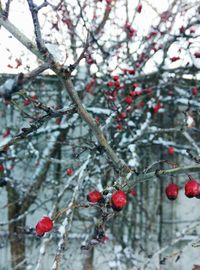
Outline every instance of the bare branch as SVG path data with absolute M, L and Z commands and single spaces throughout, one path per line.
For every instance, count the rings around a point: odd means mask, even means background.
M 73 85 L 70 79 L 65 80 L 59 73 L 56 69 L 53 71 L 57 72 L 59 77 L 72 100 L 77 106 L 77 110 L 80 115 L 89 126 L 94 133 L 99 143 L 106 152 L 112 161 L 116 170 L 122 175 L 126 175 L 129 171 L 130 173 L 130 168 L 119 158 L 118 158 L 116 154 L 110 146 L 103 133 L 96 123 L 96 122 L 92 117 L 86 110 L 82 104 L 82 103 L 76 91 L 75 90 Z
M 7 148 L 12 145 L 27 138 L 27 136 L 38 130 L 43 124 L 53 118 L 62 117 L 60 116 L 66 115 L 70 115 L 75 113 L 76 112 L 76 108 L 77 107 L 73 106 L 70 108 L 66 108 L 58 110 L 54 110 L 48 107 L 48 113 L 41 117 L 37 119 L 34 119 L 34 122 L 27 128 L 22 128 L 20 133 L 15 136 L 8 142 L 0 148 L 0 153 L 3 152 L 7 151 Z
M 26 81 L 30 81 L 33 79 L 38 75 L 50 67 L 48 63 L 45 63 L 43 64 L 37 68 L 26 74 L 21 73 L 18 75 L 13 79 L 7 79 L 4 84 L 0 86 L 0 97 L 4 97 L 6 99 L 11 99 L 11 96 L 16 92 L 20 91 L 22 88 L 24 83 L 28 82 Z
M 35 37 L 37 46 L 40 52 L 41 50 L 41 53 L 44 49 L 44 44 L 42 38 L 40 25 L 38 17 L 38 9 L 36 5 L 34 4 L 32 0 L 27 0 L 29 7 L 29 9 L 31 13 L 34 27 Z

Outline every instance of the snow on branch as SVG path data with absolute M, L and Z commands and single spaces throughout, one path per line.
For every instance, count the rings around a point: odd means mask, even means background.
M 130 178 L 128 178 L 126 183 L 129 187 L 134 185 L 137 183 L 148 181 L 155 178 L 159 176 L 176 174 L 176 175 L 184 173 L 199 172 L 200 170 L 200 165 L 192 165 L 190 166 L 178 167 L 170 169 L 164 170 L 157 170 L 146 174 L 144 173 L 138 173 L 138 175 L 132 174 L 131 176 L 129 173 L 128 177 Z
M 32 184 L 26 194 L 21 203 L 21 213 L 27 211 L 30 206 L 35 200 L 37 197 L 38 191 L 45 180 L 46 178 L 47 173 L 51 164 L 51 160 L 50 158 L 55 156 L 56 152 L 58 151 L 57 142 L 62 140 L 62 133 L 60 132 L 54 132 L 51 137 L 50 141 L 52 142 L 47 145 L 47 146 L 43 153 L 42 160 L 35 173 L 32 178 L 31 184 L 32 182 Z
M 53 118 L 56 118 L 65 115 L 71 116 L 70 115 L 75 113 L 76 111 L 76 107 L 74 106 L 68 107 L 70 108 L 65 108 L 57 110 L 55 110 L 49 107 L 47 107 L 43 104 L 36 101 L 34 101 L 36 107 L 44 110 L 45 112 L 46 110 L 46 114 L 36 119 L 35 120 L 31 125 L 30 123 L 30 127 L 22 128 L 20 132 L 18 134 L 8 141 L 7 139 L 6 142 L 6 143 L 2 145 L 0 145 L 0 153 L 3 152 L 7 151 L 7 148 L 12 145 L 18 142 L 23 140 L 33 133 L 34 132 L 38 130 L 42 125 L 48 121 Z
M 52 270 L 56 270 L 61 268 L 60 267 L 61 258 L 66 246 L 66 243 L 68 236 L 70 230 L 72 225 L 74 210 L 73 206 L 74 204 L 78 199 L 79 190 L 82 184 L 84 172 L 88 164 L 90 159 L 89 156 L 88 157 L 84 163 L 77 172 L 76 174 L 78 175 L 77 183 L 73 193 L 72 196 L 71 200 L 68 206 L 66 211 L 66 215 L 59 229 L 60 235 L 60 240 L 58 244 L 57 252 L 55 257 L 53 267 L 52 265 Z
M 1 85 L 0 86 L 0 97 L 2 97 L 8 100 L 10 100 L 12 95 L 17 92 L 21 90 L 23 88 L 23 84 L 34 79 L 35 77 L 50 67 L 49 66 L 47 63 L 45 63 L 30 72 L 26 74 L 20 73 L 14 78 L 12 79 L 8 79 Z

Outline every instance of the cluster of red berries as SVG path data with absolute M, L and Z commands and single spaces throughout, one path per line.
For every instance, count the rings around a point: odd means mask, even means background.
M 33 101 L 37 100 L 38 98 L 38 96 L 34 94 L 35 95 L 29 96 L 29 97 L 24 99 L 23 102 L 23 104 L 25 107 L 30 105 L 32 102 Z
M 136 33 L 137 31 L 130 25 L 132 24 L 126 23 L 125 26 L 125 31 L 127 32 L 128 38 L 132 38 Z
M 123 190 L 118 190 L 113 193 L 111 199 L 111 205 L 113 209 L 113 210 L 118 211 L 122 210 L 125 206 L 127 202 L 127 198 L 125 192 L 121 191 Z M 53 225 L 53 220 L 48 217 L 49 216 L 45 216 L 41 218 L 36 225 L 35 230 L 37 235 L 41 237 L 47 232 L 51 231 L 53 229 L 54 223 Z M 104 198 L 101 192 L 97 191 L 93 191 L 87 194 L 87 200 L 92 203 L 99 203 L 104 202 Z M 136 193 L 134 193 L 134 196 L 136 196 Z
M 189 179 L 185 184 L 185 196 L 189 198 L 193 198 L 194 197 L 200 199 L 200 183 L 199 183 L 194 179 L 192 179 L 189 175 Z M 179 189 L 176 183 L 171 183 L 166 186 L 165 191 L 166 195 L 169 200 L 174 200 L 178 197 L 178 193 Z
M 123 209 L 126 205 L 127 203 L 127 197 L 124 191 L 120 190 L 118 190 L 114 192 L 113 193 L 110 200 L 110 204 L 113 210 L 115 211 L 119 211 Z M 191 178 L 191 176 L 189 176 L 189 180 L 185 183 L 185 194 L 188 198 L 192 198 L 195 197 L 199 199 L 200 199 L 200 184 L 196 180 Z M 51 231 L 53 228 L 53 220 L 48 217 L 49 216 L 43 216 L 39 221 L 36 226 L 36 234 L 41 237 L 47 232 Z M 178 196 L 179 189 L 177 184 L 173 183 L 171 183 L 166 186 L 165 191 L 166 195 L 169 200 L 175 200 Z M 98 191 L 95 190 L 88 193 L 87 198 L 88 201 L 92 203 L 104 203 L 105 199 L 102 193 Z M 136 196 L 137 192 L 133 189 L 130 193 L 131 195 Z M 70 175 L 74 172 L 71 170 L 66 174 Z M 1 169 L 2 170 L 3 166 Z
M 111 197 L 111 205 L 113 209 L 113 210 L 118 211 L 122 210 L 125 206 L 127 202 L 127 198 L 125 192 L 121 190 L 118 190 L 113 193 Z M 99 203 L 104 202 L 104 198 L 101 192 L 97 191 L 91 191 L 87 196 L 87 200 L 92 203 Z
M 94 79 L 90 80 L 90 81 L 86 86 L 85 88 L 87 92 L 88 92 L 93 95 L 93 91 L 92 88 L 96 82 L 96 79 Z

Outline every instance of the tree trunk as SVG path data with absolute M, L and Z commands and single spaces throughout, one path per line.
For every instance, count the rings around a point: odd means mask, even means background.
M 25 270 L 26 269 L 25 264 L 25 233 L 24 229 L 25 225 L 25 217 L 17 221 L 13 222 L 12 221 L 12 220 L 17 218 L 21 213 L 20 214 L 21 207 L 19 203 L 19 196 L 15 190 L 14 187 L 9 186 L 8 188 L 7 186 L 8 202 L 8 211 L 9 233 L 10 242 L 11 256 L 11 264 L 13 269 L 21 270 Z
M 89 251 L 88 251 L 86 259 L 85 258 L 84 270 L 92 270 L 93 268 L 93 256 L 94 250 L 92 249 Z

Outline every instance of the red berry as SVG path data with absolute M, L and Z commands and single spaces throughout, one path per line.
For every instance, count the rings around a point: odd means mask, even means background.
M 165 189 L 166 196 L 167 196 L 169 200 L 175 200 L 177 198 L 178 194 L 178 186 L 176 184 L 172 183 L 171 183 L 167 185 Z
M 68 168 L 66 172 L 68 176 L 72 176 L 73 172 L 72 168 Z
M 173 155 L 175 151 L 174 147 L 169 147 L 168 149 L 168 153 L 171 155 Z
M 93 90 L 92 90 L 90 85 L 86 85 L 85 90 L 86 88 L 86 91 L 92 95 L 93 95 Z
M 125 97 L 124 101 L 128 104 L 130 104 L 128 105 L 132 104 L 133 100 L 131 96 L 126 96 L 128 97 Z
M 133 90 L 135 91 L 130 91 L 129 95 L 130 93 L 130 96 L 135 97 L 133 96 L 138 96 L 142 94 L 142 92 L 138 90 Z
M 140 13 L 141 13 L 142 9 L 142 4 L 140 4 L 142 3 L 138 4 L 137 8 L 137 12 Z
M 174 61 L 180 60 L 180 57 L 175 56 L 170 58 L 171 62 L 176 62 Z
M 85 59 L 86 59 L 87 64 L 91 65 L 92 64 L 95 62 L 92 56 L 90 55 L 86 55 Z
M 106 8 L 106 12 L 110 12 L 111 11 L 111 7 L 108 5 Z
M 0 164 L 0 172 L 1 174 L 4 170 L 4 168 L 3 164 Z
M 197 181 L 193 179 L 190 179 L 190 180 L 186 182 L 185 187 L 185 195 L 189 198 L 195 197 L 195 196 L 199 195 L 199 185 Z
M 88 192 L 87 199 L 88 201 L 92 203 L 96 203 L 100 202 L 103 198 L 101 192 L 97 191 L 93 191 L 89 193 Z
M 62 117 L 57 117 L 55 122 L 56 122 L 57 125 L 60 125 L 62 119 L 60 118 Z
M 179 29 L 180 33 L 182 33 L 182 35 L 185 31 L 185 27 L 183 26 L 182 25 Z
M 115 81 L 118 81 L 119 80 L 119 76 L 116 75 L 111 78 Z
M 137 108 L 140 109 L 145 106 L 145 102 L 144 101 L 140 101 L 137 105 Z
M 193 28 L 191 28 L 190 31 L 191 34 L 195 33 L 197 31 Z
M 8 129 L 3 133 L 2 137 L 3 135 L 3 138 L 5 138 L 10 135 L 10 129 Z
M 131 195 L 135 197 L 136 195 L 137 197 L 137 192 L 133 187 L 130 192 Z
M 151 31 L 149 35 L 147 36 L 147 40 L 148 40 L 156 36 L 158 33 L 157 31 Z
M 130 75 L 135 75 L 135 70 L 133 69 L 129 69 L 128 72 Z
M 111 81 L 108 81 L 107 84 L 108 87 L 111 87 L 115 84 Z
M 133 69 L 125 69 L 127 68 L 121 70 L 126 74 L 127 73 L 131 75 L 135 75 L 135 70 Z
M 103 242 L 103 243 L 109 240 L 108 236 L 104 235 L 103 240 L 102 238 Z
M 133 83 L 133 85 L 132 86 L 134 90 L 139 86 L 137 83 Z
M 194 55 L 196 58 L 200 58 L 200 52 L 195 52 Z
M 112 204 L 112 208 L 117 211 L 119 211 L 123 208 L 124 208 L 127 202 L 126 194 L 121 190 L 119 190 L 115 192 L 112 195 L 111 200 Z
M 34 100 L 37 100 L 38 98 L 38 96 L 37 95 L 33 95 L 30 97 Z
M 200 199 L 200 183 L 198 183 L 198 195 L 194 196 L 198 199 Z
M 197 87 L 193 87 L 195 88 L 192 88 L 192 95 L 197 95 L 198 94 L 198 90 Z
M 123 125 L 122 124 L 118 124 L 117 126 L 116 124 L 116 129 L 120 131 L 123 130 Z
M 118 90 L 120 89 L 120 82 L 119 81 L 115 81 L 114 84 L 115 87 L 119 89 Z
M 24 99 L 23 103 L 25 107 L 26 106 L 27 106 L 32 102 L 28 99 Z
M 171 11 L 163 11 L 165 12 L 161 13 L 160 17 L 162 22 L 167 22 L 171 16 L 172 15 Z
M 43 236 L 44 234 L 45 233 L 51 231 L 53 228 L 53 221 L 47 216 L 45 216 L 41 218 L 37 224 L 35 230 L 36 230 L 36 234 L 39 236 Z
M 161 105 L 159 101 L 158 102 L 153 108 L 153 112 L 156 113 L 158 113 L 159 109 L 160 111 Z
M 123 121 L 127 116 L 128 115 L 124 112 L 120 112 L 117 116 L 117 120 L 119 121 Z
M 95 118 L 96 123 L 99 125 L 100 121 L 100 119 L 97 115 Z

